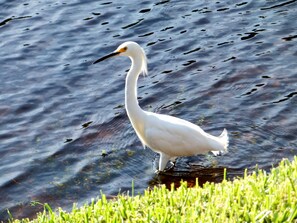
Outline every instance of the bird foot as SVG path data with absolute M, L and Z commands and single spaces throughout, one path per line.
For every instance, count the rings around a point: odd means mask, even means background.
M 165 169 L 166 173 L 168 171 L 170 171 L 174 169 L 175 165 L 176 162 L 170 162 L 171 165 Z
M 175 166 L 175 162 L 171 162 L 172 165 L 171 165 L 163 170 L 161 171 L 162 170 L 157 170 L 156 169 L 155 174 L 160 174 L 166 172 L 172 171 L 173 170 Z

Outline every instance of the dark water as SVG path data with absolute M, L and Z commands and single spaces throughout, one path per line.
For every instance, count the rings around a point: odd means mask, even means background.
M 133 179 L 136 193 L 140 193 L 147 187 L 162 183 L 178 182 L 181 178 L 192 181 L 198 176 L 200 182 L 221 180 L 224 168 L 228 169 L 229 176 L 241 175 L 245 168 L 252 168 L 256 165 L 267 170 L 285 157 L 290 159 L 297 154 L 296 142 L 297 136 L 296 106 L 297 98 L 297 1 L 260 0 L 234 1 L 118 1 L 9 1 L 1 1 L 0 34 L 1 81 L 0 86 L 0 194 L 0 220 L 8 220 L 7 209 L 17 218 L 34 216 L 43 206 L 37 203 L 48 203 L 54 208 L 60 206 L 67 210 L 71 209 L 73 202 L 84 204 L 99 196 L 101 190 L 106 194 L 112 196 L 130 189 Z M 129 40 L 137 41 L 145 50 L 149 59 L 149 77 L 139 79 L 139 101 L 144 109 L 177 116 L 198 124 L 207 132 L 218 135 L 225 126 L 231 135 L 229 153 L 223 156 L 215 157 L 209 155 L 179 159 L 175 171 L 157 177 L 154 172 L 158 157 L 148 149 L 144 151 L 128 120 L 123 106 L 125 74 L 131 63 L 127 58 L 119 58 L 92 65 L 95 59 L 112 51 L 121 43 Z

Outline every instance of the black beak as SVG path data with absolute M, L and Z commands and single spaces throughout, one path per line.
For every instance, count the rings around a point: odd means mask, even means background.
M 120 54 L 121 53 L 116 51 L 114 52 L 113 52 L 107 55 L 102 57 L 102 58 L 99 59 L 92 63 L 95 64 L 104 60 L 111 57 L 116 56 Z

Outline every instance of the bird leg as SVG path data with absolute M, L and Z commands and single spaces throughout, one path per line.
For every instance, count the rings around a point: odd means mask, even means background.
M 163 153 L 160 153 L 159 167 L 159 171 L 164 171 L 165 168 L 167 164 L 170 159 L 170 158 L 167 154 Z
M 177 157 L 173 157 L 171 158 L 170 159 L 170 160 L 173 166 L 171 167 L 175 167 L 176 163 L 176 161 Z
M 176 165 L 176 161 L 177 157 L 172 157 L 168 160 L 170 160 L 170 164 L 172 164 L 164 170 L 167 171 L 169 171 L 173 169 L 174 169 L 175 165 Z

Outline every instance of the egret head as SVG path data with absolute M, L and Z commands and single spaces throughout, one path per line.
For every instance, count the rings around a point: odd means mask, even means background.
M 113 52 L 107 55 L 100 58 L 94 62 L 92 63 L 94 64 L 102 61 L 111 57 L 120 56 L 126 56 L 130 58 L 132 60 L 140 60 L 142 63 L 142 69 L 141 69 L 145 76 L 147 73 L 147 59 L 144 50 L 135 42 L 129 41 L 123 43 Z

